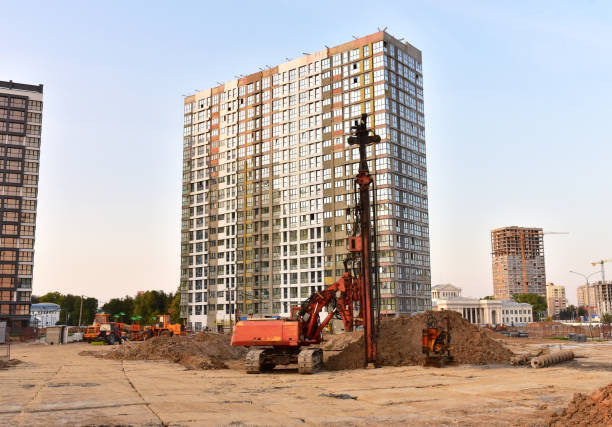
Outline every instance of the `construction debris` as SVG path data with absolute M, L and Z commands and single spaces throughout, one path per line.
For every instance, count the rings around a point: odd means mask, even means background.
M 516 355 L 510 359 L 510 365 L 516 366 L 529 365 L 532 359 L 543 355 L 548 353 L 548 349 L 540 349 L 537 353 L 533 353 Z
M 573 351 L 569 350 L 561 351 L 533 358 L 530 363 L 533 368 L 541 368 L 545 367 L 565 361 L 571 360 L 575 357 Z
M 588 395 L 580 393 L 576 393 L 573 399 L 565 409 L 560 413 L 551 415 L 548 420 L 548 425 L 552 427 L 578 426 L 591 427 L 612 425 L 612 384 L 609 384 Z
M 189 369 L 227 369 L 229 361 L 243 359 L 246 352 L 244 348 L 230 346 L 230 336 L 209 332 L 201 332 L 193 336 L 161 336 L 139 343 L 133 343 L 115 348 L 108 352 L 81 352 L 82 355 L 92 355 L 103 358 L 118 360 L 167 360 L 175 363 L 179 363 Z
M 507 363 L 514 354 L 500 342 L 496 341 L 493 337 L 499 334 L 486 330 L 481 330 L 467 321 L 458 313 L 450 311 L 434 311 L 430 313 L 439 321 L 448 319 L 450 328 L 451 344 L 454 348 L 452 354 L 455 361 L 461 364 L 476 364 Z M 380 332 L 378 340 L 378 365 L 385 366 L 421 365 L 424 361 L 421 345 L 422 331 L 426 326 L 426 314 L 419 314 L 408 317 L 397 317 L 384 319 L 381 323 Z M 328 336 L 325 342 L 320 345 L 324 352 L 324 367 L 329 370 L 356 369 L 364 366 L 363 331 L 354 332 Z

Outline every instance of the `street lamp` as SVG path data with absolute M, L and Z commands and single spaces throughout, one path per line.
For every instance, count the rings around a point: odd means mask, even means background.
M 588 275 L 585 275 L 581 273 L 574 271 L 569 270 L 571 271 L 568 272 L 582 276 L 585 279 L 586 283 L 586 295 L 587 313 L 587 317 L 590 324 L 591 315 L 590 312 L 590 304 L 589 277 L 599 273 L 600 272 L 594 272 Z

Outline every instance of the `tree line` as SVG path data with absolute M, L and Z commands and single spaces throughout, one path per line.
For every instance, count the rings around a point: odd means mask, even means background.
M 101 306 L 96 298 L 69 294 L 62 294 L 58 292 L 50 292 L 41 296 L 32 295 L 32 303 L 54 303 L 60 306 L 60 318 L 57 324 L 64 324 L 72 326 L 78 326 L 82 300 L 81 326 L 92 324 L 99 307 L 102 312 L 114 315 L 119 315 L 119 321 L 131 323 L 131 317 L 141 316 L 141 323 L 146 324 L 154 323 L 153 317 L 162 314 L 170 314 L 173 323 L 180 323 L 180 293 L 165 292 L 161 290 L 153 290 L 144 292 L 134 297 L 128 296 L 121 298 L 114 298 Z

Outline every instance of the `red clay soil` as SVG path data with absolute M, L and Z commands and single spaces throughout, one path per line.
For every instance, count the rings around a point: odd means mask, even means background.
M 552 415 L 548 420 L 549 425 L 554 427 L 577 426 L 608 426 L 612 425 L 612 383 L 595 391 L 589 395 L 578 393 L 575 394 L 573 399 L 565 409 L 561 413 Z
M 455 346 L 451 354 L 456 362 L 462 364 L 478 364 L 507 363 L 514 354 L 500 342 L 495 340 L 496 336 L 504 337 L 488 330 L 481 330 L 464 319 L 459 313 L 448 311 L 432 311 L 431 314 L 445 326 L 447 317 L 450 327 L 451 345 Z M 422 331 L 426 326 L 426 314 L 419 314 L 408 317 L 398 317 L 385 319 L 381 322 L 380 333 L 378 340 L 378 363 L 383 366 L 401 366 L 422 364 L 424 360 L 421 347 Z M 321 346 L 324 351 L 324 364 L 326 369 L 333 370 L 362 368 L 364 363 L 363 331 L 328 336 L 325 342 Z
M 115 348 L 108 352 L 81 352 L 80 355 L 92 355 L 103 358 L 118 360 L 167 360 L 175 363 L 179 363 L 189 369 L 228 369 L 227 361 L 244 359 L 246 351 L 243 347 L 231 347 L 230 342 L 230 337 L 227 335 L 208 332 L 201 332 L 193 336 L 174 336 L 170 337 L 162 336 L 153 338 L 143 342 L 131 342 Z

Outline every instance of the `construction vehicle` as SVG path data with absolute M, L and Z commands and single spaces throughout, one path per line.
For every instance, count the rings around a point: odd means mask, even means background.
M 110 318 L 110 314 L 104 313 L 96 313 L 94 319 L 93 324 L 89 326 L 83 336 L 83 340 L 87 342 L 91 342 L 97 340 L 100 334 L 100 324 L 108 323 Z
M 313 294 L 298 307 L 292 307 L 290 318 L 238 320 L 234 327 L 231 345 L 236 346 L 252 346 L 246 357 L 246 369 L 248 373 L 258 373 L 272 369 L 277 365 L 298 364 L 298 371 L 302 374 L 310 374 L 319 370 L 322 364 L 322 349 L 310 346 L 321 342 L 323 330 L 333 317 L 342 319 L 345 331 L 351 331 L 356 327 L 362 327 L 364 332 L 364 348 L 366 365 L 374 366 L 376 359 L 376 341 L 380 312 L 378 308 L 380 299 L 377 281 L 372 278 L 378 274 L 377 257 L 371 255 L 376 252 L 375 228 L 376 216 L 372 224 L 370 213 L 370 185 L 374 182 L 367 167 L 366 146 L 380 142 L 380 137 L 374 134 L 373 130 L 367 128 L 367 114 L 363 114 L 358 125 L 352 127 L 353 134 L 348 139 L 349 145 L 358 145 L 360 157 L 359 170 L 355 180 L 355 196 L 358 201 L 353 210 L 354 220 L 352 235 L 348 240 L 349 253 L 344 262 L 344 272 L 340 279 L 323 290 Z M 325 307 L 328 314 L 321 320 L 320 315 Z
M 120 344 L 127 338 L 127 334 L 122 329 L 121 324 L 116 322 L 108 322 L 100 325 L 100 332 L 97 341 L 102 341 L 107 344 L 112 345 L 116 344 Z
M 142 316 L 139 315 L 130 317 L 133 323 L 131 324 L 121 324 L 123 330 L 124 330 L 127 340 L 132 341 L 143 341 L 148 337 L 147 333 L 147 329 L 140 325 L 140 321 L 142 318 Z
M 155 323 L 149 327 L 144 331 L 144 339 L 148 339 L 152 337 L 163 336 L 183 335 L 185 332 L 183 324 L 172 324 L 170 320 L 170 315 L 165 314 L 163 315 L 153 316 Z
M 443 367 L 444 365 L 453 361 L 451 353 L 452 348 L 451 344 L 450 327 L 449 318 L 446 316 L 446 325 L 442 325 L 442 322 L 438 322 L 431 312 L 426 312 L 426 326 L 422 332 L 422 351 L 425 356 L 424 362 L 424 366 L 428 366 Z

